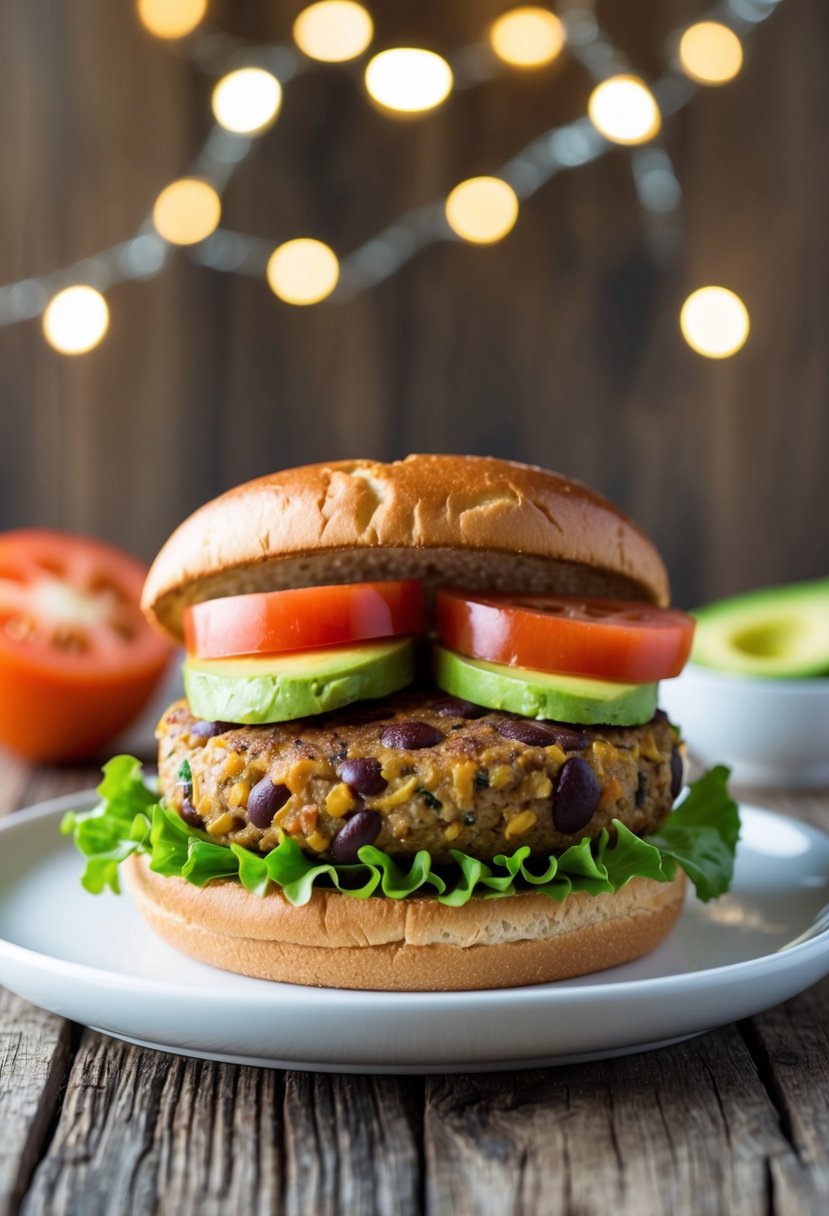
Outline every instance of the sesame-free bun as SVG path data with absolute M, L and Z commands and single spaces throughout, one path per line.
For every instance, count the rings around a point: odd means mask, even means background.
M 236 881 L 215 879 L 203 888 L 152 873 L 144 856 L 133 855 L 126 864 L 127 884 L 141 912 L 153 929 L 174 948 L 222 969 L 259 978 L 314 986 L 389 991 L 444 991 L 510 987 L 561 980 L 629 962 L 653 950 L 674 927 L 682 908 L 686 879 L 681 869 L 670 884 L 636 877 L 614 895 L 570 894 L 561 904 L 542 894 L 523 894 L 492 900 L 474 898 L 460 908 L 446 907 L 433 898 L 409 898 L 399 901 L 376 896 L 363 900 L 331 891 L 315 890 L 309 904 L 294 908 L 274 887 L 264 896 L 250 894 Z
M 639 599 L 663 605 L 669 602 L 668 576 L 655 546 L 618 508 L 577 481 L 532 466 L 481 456 L 413 455 L 391 464 L 358 459 L 287 469 L 237 487 L 200 508 L 176 530 L 157 556 L 145 584 L 142 605 L 149 618 L 176 641 L 183 638 L 183 609 L 190 604 L 225 595 L 378 579 L 420 578 L 430 590 L 439 583 L 468 589 L 587 594 Z

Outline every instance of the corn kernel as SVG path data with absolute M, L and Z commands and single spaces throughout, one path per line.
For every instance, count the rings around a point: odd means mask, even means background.
M 312 849 L 317 852 L 324 852 L 328 847 L 330 842 L 327 836 L 317 830 L 307 838 L 306 844 Z
M 305 758 L 298 761 L 293 764 L 284 780 L 284 782 L 292 794 L 301 794 L 313 776 L 329 776 L 331 771 L 327 762 L 321 760 Z
M 641 745 L 641 754 L 646 758 L 653 761 L 658 761 L 662 759 L 662 755 L 657 746 L 652 732 L 647 732 Z
M 212 801 L 208 795 L 203 795 L 198 801 L 193 803 L 197 812 L 203 819 L 207 819 L 212 809 Z
M 534 826 L 537 821 L 537 816 L 532 810 L 525 810 L 508 821 L 504 830 L 504 834 L 507 839 L 511 839 L 526 834 Z
M 449 824 L 444 833 L 444 837 L 447 842 L 452 842 L 461 834 L 461 826 L 458 822 L 454 822 Z
M 418 776 L 414 775 L 389 794 L 373 802 L 373 809 L 384 811 L 397 807 L 408 800 L 413 794 L 418 786 L 419 780 Z
M 472 761 L 465 761 L 456 765 L 453 772 L 453 786 L 457 802 L 460 807 L 465 807 L 472 804 L 474 793 L 474 777 L 477 770 L 477 764 Z
M 545 756 L 549 762 L 559 766 L 563 765 L 566 759 L 566 754 L 561 747 L 555 744 L 552 744 L 544 748 Z
M 523 797 L 530 798 L 548 798 L 552 792 L 552 782 L 548 775 L 542 771 L 537 771 L 528 775 L 528 776 L 522 784 L 521 791 Z
M 221 771 L 222 775 L 226 777 L 231 777 L 236 776 L 243 771 L 245 764 L 243 757 L 237 752 L 231 751 L 227 756 L 222 766 Z
M 207 826 L 207 833 L 213 836 L 219 836 L 224 834 L 231 830 L 234 822 L 234 816 L 227 812 L 225 812 Z
M 325 804 L 326 811 L 331 817 L 340 818 L 356 805 L 357 800 L 349 787 L 346 783 L 342 782 L 332 787 L 326 797 Z
M 250 782 L 246 780 L 242 780 L 233 785 L 228 792 L 226 800 L 229 807 L 246 807 L 250 791 Z
M 514 771 L 510 765 L 500 764 L 490 770 L 489 777 L 489 781 L 490 787 L 497 789 L 503 789 L 513 781 Z

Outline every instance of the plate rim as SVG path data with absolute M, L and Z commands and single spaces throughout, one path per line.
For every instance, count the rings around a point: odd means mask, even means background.
M 338 999 L 357 1005 L 389 1003 L 390 1008 L 414 1002 L 425 1010 L 432 1008 L 435 1013 L 463 1002 L 483 1006 L 512 999 L 528 1004 L 547 1004 L 552 1000 L 564 1006 L 598 998 L 601 992 L 611 991 L 618 1000 L 673 994 L 680 997 L 685 990 L 746 984 L 777 962 L 773 969 L 787 971 L 829 951 L 829 924 L 808 938 L 751 959 L 674 974 L 608 982 L 591 981 L 571 987 L 553 983 L 505 988 L 433 992 L 397 992 L 323 988 L 242 977 L 256 986 L 244 994 L 244 1001 L 271 1006 L 275 988 L 282 1000 L 301 1002 L 334 991 Z M 205 988 L 201 985 L 143 977 L 64 959 L 19 945 L 0 935 L 0 960 L 5 957 L 39 971 L 93 983 L 105 988 L 115 985 L 126 992 L 188 999 Z M 86 810 L 98 800 L 95 789 L 88 789 L 59 796 L 1 816 L 0 835 L 31 822 L 55 817 L 69 810 Z M 792 822 L 779 812 L 740 802 L 740 812 Z M 808 837 L 817 837 L 829 851 L 829 834 L 807 822 L 794 820 Z M 211 989 L 211 999 L 228 1006 L 240 999 L 240 992 Z M 71 842 L 55 833 L 55 846 L 71 848 Z

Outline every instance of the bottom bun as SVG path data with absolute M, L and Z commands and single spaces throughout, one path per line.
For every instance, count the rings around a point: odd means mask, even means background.
M 378 896 L 364 900 L 317 889 L 308 904 L 295 908 L 274 888 L 264 897 L 248 893 L 237 881 L 217 880 L 200 889 L 179 878 L 166 878 L 150 872 L 146 857 L 132 856 L 126 866 L 127 884 L 144 918 L 161 937 L 178 950 L 219 968 L 254 977 L 312 986 L 391 991 L 439 991 L 515 987 L 570 978 L 629 962 L 656 948 L 677 922 L 684 902 L 685 876 L 681 869 L 670 884 L 637 877 L 614 895 L 573 894 L 560 904 L 545 895 L 528 893 L 495 900 L 474 899 L 460 908 L 447 907 L 430 898 L 395 901 Z

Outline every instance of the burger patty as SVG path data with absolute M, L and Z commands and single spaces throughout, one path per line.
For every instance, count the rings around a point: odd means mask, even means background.
M 218 842 L 268 853 L 286 832 L 307 853 L 341 863 L 355 861 L 358 847 L 371 842 L 392 856 L 409 856 L 425 848 L 437 863 L 451 862 L 450 850 L 457 849 L 484 861 L 527 844 L 534 855 L 559 852 L 585 836 L 595 836 L 616 817 L 639 836 L 655 831 L 668 814 L 681 782 L 681 765 L 673 730 L 660 710 L 649 724 L 635 727 L 572 726 L 536 721 L 475 706 L 432 690 L 406 693 L 321 716 L 261 727 L 204 722 L 193 717 L 185 700 L 173 704 L 159 723 L 159 779 L 163 797 L 190 825 L 204 830 Z

